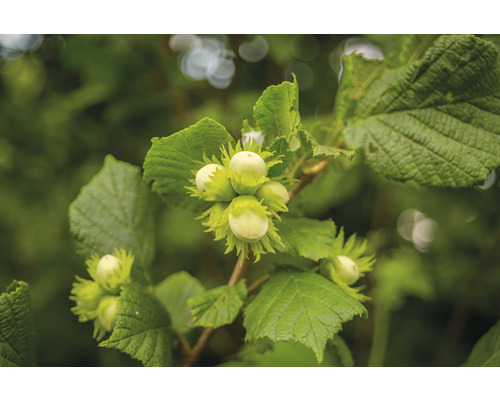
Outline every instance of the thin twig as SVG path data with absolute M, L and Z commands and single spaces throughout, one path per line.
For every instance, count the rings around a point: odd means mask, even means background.
M 255 281 L 247 288 L 247 292 L 250 293 L 256 290 L 257 289 L 264 283 L 269 279 L 270 279 L 270 275 L 266 274 Z
M 208 344 L 212 336 L 215 331 L 215 329 L 211 327 L 207 327 L 203 331 L 194 347 L 187 353 L 184 366 L 188 367 L 195 366 L 198 362 L 204 350 Z M 240 253 L 231 276 L 228 283 L 228 286 L 235 286 L 243 276 L 249 261 L 248 259 L 242 257 L 242 253 Z
M 300 191 L 306 186 L 312 182 L 316 177 L 318 175 L 326 168 L 331 160 L 324 160 L 316 164 L 307 170 L 304 175 L 300 179 L 298 184 L 293 191 L 289 193 L 290 201 L 297 196 Z

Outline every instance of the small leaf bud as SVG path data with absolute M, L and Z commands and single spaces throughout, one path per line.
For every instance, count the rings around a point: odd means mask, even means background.
M 348 285 L 353 285 L 359 278 L 359 270 L 357 265 L 351 258 L 344 256 L 338 256 L 337 259 L 338 262 L 335 263 L 335 269 L 338 275 L 339 279 Z
M 105 296 L 101 301 L 99 305 L 98 312 L 99 321 L 106 331 L 111 332 L 115 326 L 117 313 L 118 313 L 118 296 Z
M 233 200 L 230 206 L 229 219 L 228 217 L 230 229 L 236 237 L 246 242 L 255 242 L 263 238 L 268 231 L 269 223 L 265 207 L 260 204 L 253 196 L 239 196 Z
M 212 177 L 214 172 L 218 169 L 224 169 L 224 167 L 218 164 L 208 164 L 203 167 L 197 171 L 195 179 L 196 179 L 196 186 L 200 193 L 204 193 L 206 189 L 205 188 L 205 184 L 208 182 L 212 182 Z
M 259 131 L 252 131 L 254 130 L 247 132 L 242 135 L 242 145 L 243 147 L 253 139 L 257 145 L 262 146 L 264 142 L 264 135 Z
M 118 258 L 109 254 L 102 257 L 99 262 L 97 266 L 97 277 L 100 282 L 106 282 L 116 274 L 119 270 L 122 263 Z

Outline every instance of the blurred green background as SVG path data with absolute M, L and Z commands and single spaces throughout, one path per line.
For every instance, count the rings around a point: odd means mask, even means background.
M 300 86 L 300 111 L 307 124 L 331 119 L 341 66 L 341 55 L 357 51 L 369 58 L 381 58 L 390 51 L 395 37 L 388 35 L 68 35 L 0 35 L 0 287 L 2 291 L 14 278 L 30 284 L 36 335 L 39 366 L 101 366 L 140 365 L 118 351 L 99 349 L 92 337 L 92 323 L 78 324 L 68 297 L 75 274 L 86 277 L 84 262 L 74 254 L 68 231 L 67 209 L 71 201 L 101 167 L 105 155 L 111 153 L 117 158 L 141 167 L 152 137 L 170 135 L 207 116 L 223 124 L 235 137 L 239 137 L 242 119 L 251 119 L 253 105 L 267 86 L 289 80 L 294 72 Z M 500 317 L 500 187 L 494 171 L 484 186 L 461 190 L 434 189 L 390 183 L 374 175 L 357 160 L 354 168 L 346 168 L 342 162 L 335 163 L 295 200 L 294 213 L 322 219 L 332 218 L 338 227 L 368 238 L 371 250 L 379 255 L 374 271 L 364 282 L 374 300 L 367 304 L 370 319 L 347 322 L 342 334 L 353 351 L 355 365 L 418 366 L 456 366 L 464 362 L 473 345 Z M 225 282 L 234 264 L 234 255 L 222 256 L 222 245 L 213 242 L 190 212 L 169 207 L 153 195 L 157 226 L 157 250 L 154 273 L 156 283 L 175 271 L 186 270 L 200 278 L 209 287 Z M 242 330 L 235 325 L 219 330 L 205 359 L 207 365 L 221 362 L 241 345 Z

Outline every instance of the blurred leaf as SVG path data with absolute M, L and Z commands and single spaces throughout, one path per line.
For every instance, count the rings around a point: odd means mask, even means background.
M 154 296 L 144 287 L 135 283 L 124 285 L 119 300 L 118 313 L 115 327 L 109 339 L 100 343 L 99 346 L 119 350 L 142 362 L 147 367 L 169 366 L 172 362 L 170 328 L 170 321 L 162 306 Z
M 281 221 L 275 221 L 284 249 L 277 248 L 279 250 L 285 252 L 295 257 L 304 257 L 317 261 L 330 255 L 333 248 L 335 236 L 335 225 L 332 220 L 320 221 L 314 219 L 302 218 L 283 217 Z
M 7 288 L 5 293 L 0 294 L 0 367 L 25 366 L 31 367 L 36 366 L 35 344 L 33 322 L 28 284 L 21 281 L 13 281 Z
M 285 137 L 289 143 L 295 135 L 297 135 L 300 123 L 298 96 L 298 86 L 296 82 L 284 82 L 278 85 L 268 87 L 263 93 L 255 105 L 254 110 L 254 115 L 260 129 L 264 135 L 266 144 L 271 144 L 276 137 Z
M 132 277 L 143 283 L 149 283 L 151 278 L 149 268 L 154 255 L 154 226 L 149 197 L 149 190 L 142 180 L 140 168 L 136 167 L 124 162 L 118 161 L 113 156 L 107 155 L 102 170 L 88 184 L 84 186 L 76 199 L 71 203 L 69 208 L 70 230 L 73 236 L 76 252 L 85 258 L 89 258 L 93 253 L 101 257 L 107 254 L 112 254 L 115 248 L 131 251 L 136 258 L 132 269 Z
M 247 293 L 244 280 L 238 282 L 235 286 L 230 286 L 224 285 L 204 292 L 199 295 L 188 300 L 188 304 L 191 310 L 193 318 L 192 324 L 196 326 L 210 327 L 217 328 L 223 325 L 230 324 L 237 316 L 246 299 Z
M 339 335 L 335 335 L 333 340 L 326 347 L 323 361 L 319 363 L 315 356 L 305 345 L 291 341 L 271 343 L 263 351 L 259 351 L 259 347 L 265 346 L 259 342 L 245 344 L 242 350 L 231 360 L 224 363 L 218 366 L 225 367 L 329 367 L 348 367 L 353 366 L 353 360 L 349 349 L 343 340 Z
M 244 325 L 247 330 L 246 341 L 252 341 L 266 337 L 274 341 L 285 341 L 292 340 L 303 343 L 314 351 L 319 363 L 323 358 L 323 354 L 327 341 L 333 337 L 341 328 L 341 324 L 351 319 L 356 315 L 366 315 L 367 311 L 360 303 L 352 298 L 336 285 L 316 273 L 301 271 L 296 269 L 284 268 L 271 278 L 265 285 L 262 290 L 248 306 L 245 312 Z
M 156 286 L 155 291 L 156 296 L 168 312 L 172 322 L 172 326 L 180 332 L 184 333 L 191 329 L 191 323 L 192 319 L 191 312 L 188 306 L 187 302 L 189 298 L 197 296 L 204 291 L 203 285 L 195 278 L 185 271 L 182 271 L 171 275 Z
M 235 144 L 233 138 L 222 125 L 208 118 L 204 118 L 196 124 L 167 137 L 153 139 L 151 148 L 146 156 L 144 164 L 144 179 L 148 184 L 152 183 L 152 189 L 170 204 L 184 207 L 190 209 L 198 209 L 201 205 L 197 199 L 190 197 L 186 187 L 190 184 L 189 180 L 194 178 L 194 174 L 203 164 L 203 156 L 210 158 L 214 155 L 220 158 L 220 147 L 229 143 Z
M 475 345 L 468 359 L 462 366 L 467 367 L 500 367 L 500 320 L 491 328 L 488 331 Z
M 450 187 L 463 187 L 483 183 L 492 169 L 500 164 L 500 97 L 496 94 L 500 89 L 500 68 L 497 51 L 494 45 L 472 36 L 441 36 L 425 54 L 422 60 L 407 67 L 389 71 L 370 86 L 357 103 L 351 119 L 343 132 L 349 146 L 364 149 L 367 163 L 385 177 L 400 181 L 414 180 L 423 184 Z M 346 103 L 342 99 L 347 93 L 339 91 L 339 103 Z
M 415 296 L 427 300 L 431 299 L 434 294 L 434 287 L 431 277 L 425 269 L 421 258 L 414 252 L 395 251 L 379 261 L 374 271 L 377 284 L 376 289 L 376 301 L 382 304 L 390 310 L 397 310 L 403 306 L 407 296 Z

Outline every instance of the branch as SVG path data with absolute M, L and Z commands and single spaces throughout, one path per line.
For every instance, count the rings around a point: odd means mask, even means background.
M 306 186 L 312 182 L 316 177 L 318 175 L 326 168 L 331 160 L 324 160 L 314 165 L 306 171 L 304 175 L 300 179 L 298 184 L 293 191 L 289 193 L 290 201 Z
M 198 362 L 204 350 L 208 344 L 215 331 L 215 329 L 211 327 L 206 327 L 203 331 L 194 347 L 187 352 L 184 367 L 190 367 L 195 366 Z M 248 259 L 242 257 L 242 253 L 240 253 L 231 276 L 228 283 L 228 286 L 234 286 L 237 284 L 244 274 L 248 265 L 249 261 Z

